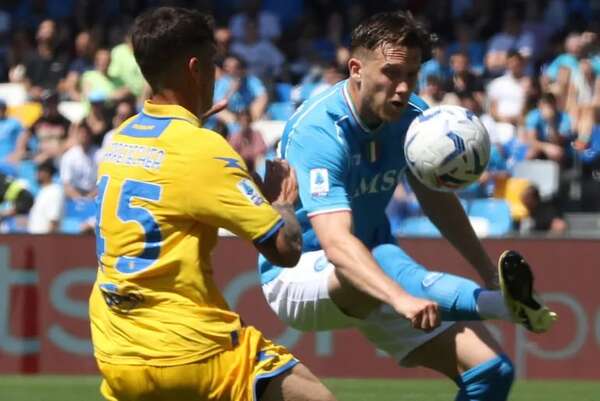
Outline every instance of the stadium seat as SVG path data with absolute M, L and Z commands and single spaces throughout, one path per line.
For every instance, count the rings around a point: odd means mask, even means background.
M 508 202 L 513 220 L 518 221 L 528 216 L 529 212 L 523 203 L 521 197 L 526 188 L 530 185 L 530 181 L 523 178 L 516 178 L 512 177 L 507 179 L 503 185 L 496 187 L 494 197 L 503 199 Z
M 559 186 L 560 167 L 556 162 L 549 160 L 525 160 L 514 165 L 513 172 L 513 177 L 521 178 L 525 178 L 538 187 L 542 200 L 549 200 L 557 193 Z
M 293 103 L 289 101 L 285 102 L 277 102 L 271 103 L 268 108 L 267 113 L 271 119 L 276 120 L 284 120 L 282 121 L 288 120 L 295 111 L 295 107 Z
M 596 238 L 600 236 L 600 213 L 566 213 L 565 218 L 568 228 L 569 235 L 575 237 L 594 237 Z
M 396 236 L 404 236 L 427 237 L 440 237 L 441 235 L 438 229 L 431 222 L 426 216 L 420 216 L 416 217 L 410 217 L 403 220 L 398 226 L 397 230 L 393 234 Z
M 7 112 L 9 116 L 14 118 L 20 121 L 22 125 L 26 128 L 30 128 L 37 119 L 41 116 L 43 111 L 41 103 L 33 102 L 29 102 L 22 104 L 13 106 L 9 106 Z
M 511 231 L 512 225 L 511 213 L 509 205 L 506 201 L 499 199 L 475 199 L 470 202 L 468 213 L 470 219 L 472 219 L 472 225 L 476 228 L 479 224 L 481 227 L 479 231 L 475 229 L 479 236 L 502 236 L 507 234 Z M 477 218 L 488 220 L 489 224 L 485 232 L 484 230 L 482 222 L 478 222 Z
M 291 99 L 292 85 L 288 83 L 276 83 L 275 86 L 275 95 L 278 102 L 287 102 L 291 101 Z
M 89 218 L 95 216 L 96 210 L 96 206 L 94 200 L 81 200 L 65 199 L 64 216 L 66 218 L 79 218 L 80 220 L 84 220 Z
M 60 232 L 66 234 L 81 234 L 81 226 L 82 222 L 79 218 L 71 217 L 66 217 L 61 220 Z

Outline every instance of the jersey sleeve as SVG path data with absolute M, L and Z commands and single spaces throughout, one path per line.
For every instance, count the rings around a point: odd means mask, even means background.
M 186 211 L 192 217 L 211 226 L 224 228 L 243 238 L 257 242 L 261 242 L 274 235 L 283 224 L 280 214 L 270 205 L 247 172 L 246 166 L 239 156 L 224 139 L 220 138 L 211 141 L 202 156 L 190 163 L 190 170 L 186 177 L 186 184 L 190 189 L 186 204 Z
M 350 203 L 351 199 L 345 188 L 345 182 L 347 173 L 348 153 L 342 138 L 336 137 L 334 133 L 326 132 L 323 128 L 315 126 L 301 127 L 302 131 L 291 135 L 285 150 L 285 157 L 296 172 L 298 184 L 299 196 L 304 209 L 309 216 L 334 211 L 351 209 Z

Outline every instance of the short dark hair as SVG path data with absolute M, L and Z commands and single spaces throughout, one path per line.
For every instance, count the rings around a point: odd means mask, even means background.
M 373 50 L 383 45 L 400 45 L 413 48 L 420 48 L 422 60 L 430 57 L 432 47 L 436 39 L 435 35 L 430 34 L 421 23 L 416 20 L 410 12 L 395 11 L 397 12 L 384 12 L 373 15 L 360 23 L 352 32 L 350 49 L 352 53 L 361 48 Z
M 540 97 L 539 101 L 542 102 L 544 102 L 552 105 L 556 105 L 557 102 L 556 98 L 554 94 L 550 92 L 544 92 Z
M 214 45 L 213 28 L 213 21 L 211 17 L 198 11 L 179 7 L 160 7 L 148 11 L 136 18 L 133 26 L 131 35 L 134 54 L 141 71 L 153 90 L 159 89 L 164 83 L 174 63 L 184 56 L 190 55 L 192 52 L 202 50 L 205 45 Z
M 53 176 L 57 171 L 56 166 L 55 168 L 54 162 L 52 158 L 49 158 L 45 160 L 38 164 L 37 169 L 39 171 L 46 171 L 49 175 Z
M 515 57 L 519 58 L 520 60 L 524 60 L 524 58 L 522 54 L 516 49 L 512 48 L 513 49 L 509 49 L 507 53 L 507 59 L 509 59 Z

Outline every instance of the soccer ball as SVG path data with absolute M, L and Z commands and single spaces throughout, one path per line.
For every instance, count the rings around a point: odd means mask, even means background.
M 442 105 L 428 109 L 413 120 L 406 135 L 404 149 L 407 163 L 412 173 L 426 186 L 431 189 L 441 191 L 454 191 L 465 187 L 478 179 L 485 169 L 489 161 L 490 155 L 490 140 L 487 132 L 483 125 L 474 113 L 459 106 Z

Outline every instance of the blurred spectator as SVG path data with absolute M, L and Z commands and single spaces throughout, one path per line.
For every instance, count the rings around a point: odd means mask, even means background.
M 510 8 L 505 11 L 503 23 L 503 30 L 492 37 L 489 42 L 485 62 L 488 73 L 493 76 L 497 76 L 503 74 L 508 65 L 508 56 L 510 51 L 516 51 L 520 53 L 526 64 L 533 53 L 536 38 L 529 32 L 524 31 L 522 27 L 522 16 L 517 8 Z
M 468 94 L 473 94 L 473 96 L 480 105 L 484 104 L 485 97 L 483 81 L 480 77 L 471 72 L 470 67 L 469 58 L 467 54 L 462 52 L 457 52 L 451 56 L 450 61 L 452 76 L 445 82 L 445 91 L 448 92 L 454 93 L 459 97 Z
M 424 63 L 423 63 L 419 72 L 419 76 L 418 81 L 419 91 L 423 90 L 427 84 L 428 77 L 436 75 L 441 83 L 446 82 L 451 76 L 451 72 L 446 53 L 446 44 L 442 41 L 438 41 L 434 46 L 432 50 L 432 58 Z
M 7 116 L 7 103 L 2 99 L 0 99 L 0 161 L 4 161 L 7 160 L 12 161 L 16 159 L 14 152 L 15 152 L 18 138 L 24 128 L 18 120 Z
M 216 45 L 217 52 L 216 57 L 217 59 L 221 59 L 231 52 L 232 36 L 230 30 L 226 27 L 216 27 L 214 33 L 214 37 Z
M 82 75 L 86 72 L 94 69 L 94 56 L 96 52 L 96 46 L 92 37 L 89 31 L 82 31 L 76 36 L 75 43 L 75 59 L 70 63 L 68 73 L 61 86 L 61 91 L 68 99 L 76 101 L 81 100 L 80 81 Z
M 487 88 L 487 94 L 489 103 L 490 113 L 497 122 L 504 122 L 514 125 L 518 124 L 525 104 L 526 92 L 526 88 L 529 83 L 529 78 L 524 75 L 524 60 L 522 55 L 516 51 L 510 51 L 507 55 L 507 72 L 503 75 L 491 81 Z
M 38 165 L 37 170 L 37 180 L 40 188 L 29 214 L 28 223 L 28 232 L 34 234 L 40 234 L 55 233 L 59 231 L 60 223 L 63 212 L 64 202 L 64 197 L 63 190 L 60 184 L 54 182 L 53 177 L 56 173 L 56 169 L 52 161 L 48 160 Z
M 324 67 L 316 67 L 312 69 L 310 73 L 305 76 L 300 84 L 292 90 L 291 98 L 297 105 L 312 97 L 326 90 L 346 77 L 346 71 L 339 68 L 337 63 L 333 62 Z
M 231 51 L 239 56 L 246 62 L 247 68 L 249 73 L 257 76 L 264 80 L 266 79 L 273 80 L 280 74 L 284 58 L 282 54 L 270 41 L 259 38 L 257 28 L 256 21 L 251 19 L 246 19 L 245 34 L 241 40 L 235 40 L 231 47 Z
M 536 233 L 546 233 L 552 235 L 559 235 L 564 233 L 567 229 L 567 225 L 559 208 L 551 201 L 543 201 L 540 196 L 538 188 L 531 185 L 522 194 L 522 201 L 529 213 L 529 217 L 525 219 L 521 222 L 520 232 L 523 234 Z
M 27 216 L 33 204 L 33 196 L 22 181 L 6 175 L 0 172 L 0 202 L 3 206 L 0 212 L 0 222 L 2 222 L 2 232 L 25 231 Z
M 261 119 L 265 112 L 268 101 L 266 90 L 262 82 L 258 77 L 247 74 L 245 62 L 240 57 L 233 55 L 228 55 L 223 62 L 223 75 L 215 82 L 214 101 L 216 102 L 226 98 L 229 99 L 228 108 L 217 114 L 217 118 L 229 126 L 235 124 L 236 118 L 234 114 L 246 109 L 249 110 L 253 121 Z
M 75 201 L 88 199 L 92 200 L 96 193 L 96 176 L 99 153 L 99 148 L 93 144 L 93 137 L 91 129 L 84 121 L 74 127 L 76 144 L 63 155 L 60 164 L 60 178 L 63 185 L 66 197 Z
M 256 169 L 256 163 L 264 157 L 267 150 L 267 147 L 261 135 L 258 131 L 253 130 L 251 125 L 252 121 L 251 116 L 248 110 L 242 110 L 237 115 L 240 128 L 238 132 L 234 133 L 230 136 L 229 143 L 240 155 L 246 164 L 250 173 L 254 172 Z
M 446 95 L 446 93 L 444 89 L 444 85 L 439 76 L 435 75 L 429 75 L 426 80 L 425 84 L 420 91 L 419 96 L 431 107 L 439 105 L 443 103 Z
M 90 102 L 90 109 L 88 113 L 84 118 L 85 123 L 89 126 L 93 136 L 93 141 L 95 145 L 100 146 L 106 133 L 110 128 L 110 117 L 109 117 L 105 98 L 103 93 L 91 93 L 88 99 Z
M 10 14 L 4 11 L 0 10 L 0 82 L 4 82 L 8 80 L 9 64 L 9 57 L 10 41 L 11 37 L 10 33 L 11 27 L 11 18 Z
M 241 8 L 240 12 L 232 16 L 229 22 L 229 28 L 235 41 L 244 39 L 246 23 L 249 19 L 255 21 L 258 29 L 259 37 L 264 40 L 269 40 L 273 41 L 278 39 L 281 34 L 281 30 L 278 17 L 270 12 L 265 10 L 261 10 L 261 0 L 241 0 Z
M 583 44 L 580 33 L 570 33 L 565 40 L 564 45 L 565 52 L 557 56 L 547 67 L 544 72 L 544 75 L 552 82 L 557 80 L 561 69 L 566 69 L 571 73 L 566 76 L 577 74 L 579 69 L 579 60 L 582 56 Z
M 108 69 L 108 75 L 115 80 L 117 87 L 126 87 L 135 97 L 139 99 L 147 85 L 143 77 L 135 59 L 132 48 L 130 35 L 127 35 L 123 43 L 116 46 L 111 50 L 110 57 L 110 65 Z
M 57 35 L 55 22 L 51 20 L 45 20 L 39 25 L 36 37 L 37 47 L 27 58 L 25 64 L 25 81 L 28 91 L 29 97 L 33 99 L 39 99 L 44 90 L 56 90 L 60 81 L 64 78 L 67 68 L 67 61 L 65 57 L 57 53 L 56 48 Z
M 29 56 L 33 52 L 32 48 L 33 46 L 29 38 L 28 31 L 22 28 L 13 32 L 11 36 L 10 46 L 8 54 L 9 76 L 9 81 L 11 82 L 20 83 L 25 81 L 26 68 L 25 65 Z
M 592 129 L 587 143 L 579 141 L 575 144 L 582 166 L 582 183 L 581 205 L 582 211 L 591 212 L 600 212 L 600 108 L 596 108 L 595 124 Z
M 112 142 L 112 140 L 115 130 L 125 121 L 136 114 L 135 106 L 133 101 L 125 99 L 118 102 L 115 109 L 115 113 L 112 119 L 112 129 L 105 134 L 103 139 L 101 148 L 102 154 L 104 154 Z
M 529 148 L 527 159 L 543 158 L 553 160 L 559 163 L 563 163 L 568 155 L 566 150 L 573 138 L 571 127 L 571 120 L 568 114 L 558 109 L 555 96 L 550 93 L 543 94 L 538 103 L 538 108 L 529 112 L 526 118 L 525 125 L 527 133 L 527 141 Z
M 59 112 L 58 107 L 59 100 L 57 92 L 45 92 L 42 97 L 42 104 L 43 110 L 42 115 L 30 128 L 23 131 L 17 140 L 17 144 L 13 160 L 18 161 L 24 158 L 31 158 L 38 164 L 48 159 L 53 159 L 56 163 L 59 158 L 70 145 L 69 138 L 71 122 Z
M 454 31 L 455 41 L 448 46 L 448 53 L 451 57 L 455 54 L 460 53 L 466 53 L 474 71 L 480 76 L 484 70 L 484 63 L 485 45 L 481 42 L 478 41 L 473 38 L 473 30 L 470 24 L 465 21 L 461 21 L 457 23 L 456 22 Z
M 128 95 L 130 91 L 128 87 L 122 85 L 119 81 L 108 74 L 109 66 L 111 63 L 111 53 L 106 49 L 98 49 L 94 58 L 94 69 L 84 72 L 81 78 L 81 82 L 82 98 L 88 100 L 92 94 L 98 97 L 103 96 L 108 99 L 119 99 Z

